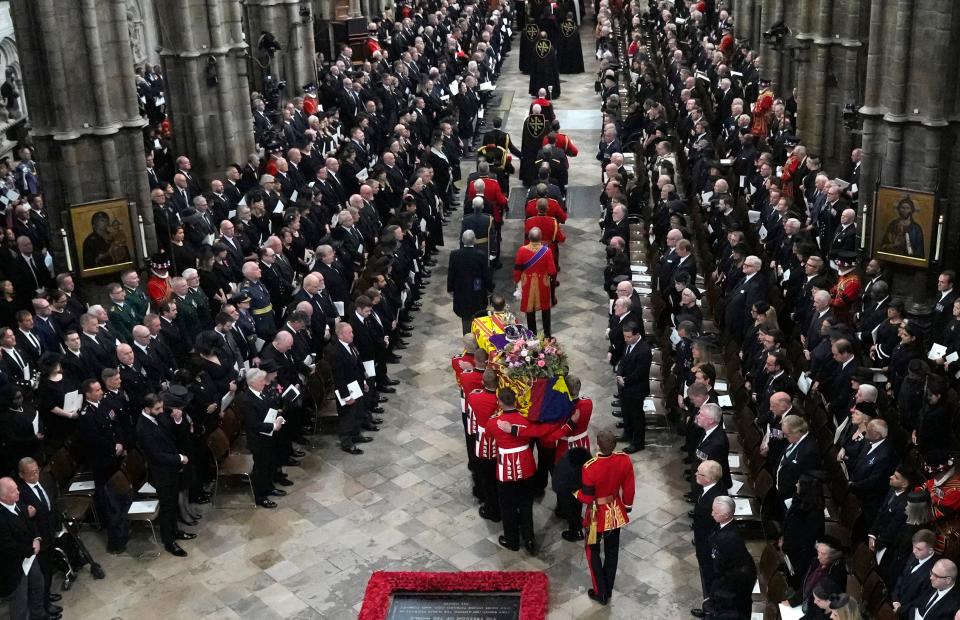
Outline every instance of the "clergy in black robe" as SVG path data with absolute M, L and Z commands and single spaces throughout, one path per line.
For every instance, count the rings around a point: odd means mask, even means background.
M 585 72 L 579 30 L 573 13 L 571 11 L 560 25 L 560 37 L 558 45 L 558 62 L 561 72 L 565 74 L 576 74 Z
M 533 64 L 534 46 L 539 37 L 539 29 L 536 23 L 530 21 L 524 28 L 521 34 L 520 44 L 519 67 L 522 73 L 529 74 Z
M 523 134 L 521 154 L 520 178 L 526 187 L 535 182 L 537 175 L 536 161 L 538 153 L 542 147 L 543 139 L 547 134 L 549 128 L 539 105 L 534 105 L 531 113 L 525 120 L 523 124 Z
M 556 50 L 545 31 L 541 31 L 540 36 L 534 46 L 533 66 L 530 67 L 529 94 L 536 97 L 540 88 L 547 88 L 548 95 L 551 100 L 557 100 L 560 96 L 561 92 Z

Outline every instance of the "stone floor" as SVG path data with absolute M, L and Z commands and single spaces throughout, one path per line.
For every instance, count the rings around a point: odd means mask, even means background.
M 338 450 L 334 436 L 319 436 L 300 467 L 286 469 L 296 484 L 277 510 L 205 507 L 198 539 L 184 544 L 190 556 L 182 560 L 164 553 L 154 559 L 138 560 L 134 554 L 150 548 L 147 531 L 135 525 L 130 556 L 106 555 L 100 534 L 89 531 L 82 536 L 107 572 L 107 579 L 95 582 L 86 570 L 63 599 L 68 618 L 345 618 L 357 616 L 369 574 L 378 569 L 445 571 L 468 570 L 544 570 L 550 578 L 550 618 L 682 618 L 699 599 L 699 580 L 692 546 L 678 451 L 671 447 L 654 447 L 636 455 L 637 495 L 630 523 L 623 533 L 615 594 L 609 607 L 599 607 L 585 596 L 589 583 L 582 546 L 560 539 L 561 523 L 552 514 L 552 493 L 534 510 L 541 551 L 536 557 L 503 550 L 496 543 L 500 528 L 480 518 L 470 492 L 458 406 L 449 360 L 457 350 L 460 324 L 445 289 L 447 253 L 455 244 L 454 222 L 447 226 L 446 242 L 401 366 L 394 366 L 391 374 L 403 383 L 387 405 L 384 426 L 362 456 L 349 456 Z M 597 402 L 592 433 L 615 425 L 609 408 L 613 382 L 605 357 L 606 297 L 600 289 L 603 265 L 595 203 L 599 190 L 599 166 L 594 157 L 599 134 L 599 99 L 593 91 L 593 73 L 565 77 L 558 109 L 582 155 L 571 162 L 571 185 L 577 187 L 573 216 L 565 227 L 568 240 L 561 253 L 562 267 L 559 307 L 554 311 L 554 333 L 570 352 L 573 370 L 583 378 L 583 392 Z M 507 61 L 498 88 L 516 91 L 507 129 L 518 138 L 528 103 L 526 77 L 518 73 L 516 51 Z M 516 219 L 505 224 L 505 250 L 515 251 L 523 226 Z M 587 69 L 594 70 L 592 32 L 587 24 L 582 31 Z M 511 293 L 510 274 L 505 268 L 497 274 L 497 291 Z M 663 432 L 650 438 L 652 444 L 669 445 L 674 438 Z

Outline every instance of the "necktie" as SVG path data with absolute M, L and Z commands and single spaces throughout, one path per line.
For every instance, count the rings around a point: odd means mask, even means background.
M 937 600 L 941 591 L 937 590 L 931 597 L 922 610 L 921 615 L 922 617 L 934 605 Z
M 22 514 L 20 510 L 18 505 L 15 505 L 14 508 L 14 512 L 18 517 L 22 516 Z
M 33 260 L 32 256 L 28 256 L 27 261 L 31 271 L 31 274 L 38 289 L 40 288 L 39 281 L 37 275 L 37 270 Z
M 629 355 L 631 352 L 634 346 L 634 344 L 630 344 L 627 348 L 626 352 L 625 353 L 625 357 Z
M 31 486 L 35 493 L 44 505 L 49 511 L 50 508 L 50 503 L 48 498 L 46 494 L 41 485 L 38 483 Z
M 11 351 L 15 359 L 15 360 L 20 367 L 21 369 L 25 368 L 25 365 L 22 359 L 16 349 L 11 349 Z
M 41 348 L 39 341 L 33 333 L 27 333 L 26 335 L 32 346 L 40 352 Z

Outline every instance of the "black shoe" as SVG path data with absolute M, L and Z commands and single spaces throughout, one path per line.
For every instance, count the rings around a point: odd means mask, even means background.
M 403 350 L 407 348 L 407 344 L 405 343 L 398 343 L 393 346 L 393 349 L 398 350 Z
M 646 446 L 639 444 L 631 444 L 624 448 L 624 452 L 628 454 L 632 454 L 644 450 Z
M 402 357 L 394 354 L 387 357 L 386 361 L 389 363 L 398 363 L 401 361 Z
M 50 593 L 48 599 L 52 602 L 57 602 L 61 600 L 62 600 L 62 595 L 57 593 Z
M 363 454 L 363 450 L 355 446 L 342 446 L 341 449 L 349 454 L 355 455 L 359 455 Z
M 527 552 L 532 556 L 536 555 L 537 551 L 535 541 L 529 540 L 524 543 L 524 547 Z
M 388 378 L 383 381 L 383 384 L 389 386 L 393 386 L 397 385 L 401 382 L 399 381 Z
M 198 524 L 196 520 L 188 519 L 178 518 L 179 521 L 185 525 L 190 526 L 195 526 Z
M 684 500 L 688 503 L 695 503 L 697 499 L 692 493 L 688 493 L 683 496 Z
M 199 505 L 206 504 L 210 503 L 211 499 L 211 495 L 204 493 L 196 495 L 196 497 L 191 499 L 190 503 L 198 504 Z
M 106 574 L 100 565 L 96 563 L 92 563 L 90 567 L 91 576 L 95 579 L 99 580 L 105 578 Z
M 704 618 L 706 617 L 706 613 L 703 609 L 697 608 L 695 608 L 690 610 L 691 615 L 697 618 Z
M 378 405 L 376 406 L 372 407 L 369 409 L 369 413 L 380 414 L 384 413 L 384 409 Z
M 62 612 L 60 613 L 52 614 L 48 613 L 48 620 L 61 620 L 63 616 Z
M 502 517 L 498 514 L 491 513 L 486 507 L 481 507 L 479 510 L 479 515 L 484 519 L 489 520 L 493 522 L 500 522 Z
M 183 531 L 178 529 L 175 536 L 176 540 L 192 540 L 197 538 L 197 534 Z
M 378 396 L 377 403 L 379 404 L 388 402 L 389 399 L 386 397 L 382 396 Z
M 48 604 L 46 608 L 47 613 L 52 616 L 55 615 L 61 615 L 63 611 L 63 607 L 56 605 L 52 604 Z
M 357 443 L 368 443 L 373 441 L 373 438 L 365 436 L 358 436 L 353 440 Z
M 514 551 L 519 551 L 519 545 L 511 545 L 508 541 L 505 536 L 502 535 L 498 537 L 498 543 L 503 547 L 509 550 Z
M 377 387 L 377 391 L 383 393 L 392 394 L 396 393 L 396 388 L 388 386 Z M 384 401 L 380 401 L 378 402 L 382 402 Z
M 263 498 L 256 501 L 256 505 L 265 508 L 272 509 L 277 507 L 277 503 L 267 498 Z
M 623 422 L 617 422 L 616 424 L 616 428 L 621 429 L 625 428 L 625 423 Z
M 107 549 L 108 553 L 115 555 L 119 555 L 125 553 L 127 546 L 125 542 L 124 544 L 120 545 L 112 546 L 112 547 L 108 545 Z
M 362 430 L 370 432 L 377 432 L 381 429 L 377 426 L 373 424 L 365 424 L 361 426 Z
M 270 496 L 283 497 L 287 495 L 287 492 L 281 489 L 274 488 L 274 489 L 269 492 L 268 495 Z
M 291 453 L 293 457 L 298 458 L 302 458 L 306 456 L 306 452 L 302 450 L 294 449 Z
M 384 421 L 383 420 L 382 418 L 374 417 L 372 417 L 370 421 L 371 425 L 382 425 Z
M 282 486 L 287 486 L 285 487 L 293 486 L 294 483 L 288 478 L 284 477 L 285 478 L 280 478 L 275 480 L 274 483 L 275 484 Z
M 623 417 L 623 413 L 619 411 L 615 411 L 613 412 L 612 413 L 613 417 L 622 419 Z
M 593 589 L 589 589 L 587 592 L 588 597 L 598 603 L 602 605 L 608 605 L 608 599 L 601 598 Z
M 695 511 L 693 510 L 689 510 L 687 513 L 688 518 L 692 519 L 695 518 Z
M 177 543 L 170 543 L 165 545 L 165 549 L 170 553 L 175 556 L 180 557 L 185 557 L 188 555 L 186 551 L 180 547 Z
M 584 535 L 582 530 L 573 531 L 569 530 L 565 530 L 561 533 L 561 537 L 565 540 L 571 542 L 575 542 L 584 540 Z
M 300 461 L 293 458 L 288 458 L 284 464 L 283 465 L 283 466 L 292 467 L 296 467 L 301 465 Z
M 408 329 L 404 330 L 399 330 L 396 332 L 399 336 L 403 338 L 407 338 L 412 337 L 412 333 L 413 332 Z
M 622 406 L 620 400 L 614 400 L 613 402 L 612 400 L 611 406 L 614 407 L 620 408 Z

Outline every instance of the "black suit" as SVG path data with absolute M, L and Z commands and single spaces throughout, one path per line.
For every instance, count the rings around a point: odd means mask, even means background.
M 941 596 L 931 605 L 929 604 L 934 592 L 932 587 L 923 592 L 918 598 L 916 602 L 907 612 L 907 617 L 912 619 L 916 610 L 927 610 L 922 614 L 923 620 L 953 620 L 954 616 L 960 605 L 960 588 L 955 584 L 946 595 Z
M 95 378 L 99 378 L 101 372 L 104 368 L 111 367 L 115 367 L 115 355 L 114 351 L 108 350 L 99 339 L 86 333 L 80 332 L 81 350 L 85 353 L 89 354 L 90 358 L 94 365 Z
M 652 362 L 652 353 L 648 345 L 641 338 L 631 347 L 628 343 L 617 368 L 617 376 L 623 377 L 623 383 L 620 389 L 624 423 L 624 434 L 633 446 L 644 446 L 646 426 L 643 404 L 644 400 L 649 394 L 649 375 Z
M 870 452 L 870 445 L 864 445 L 855 461 L 847 466 L 850 478 L 850 488 L 860 500 L 863 514 L 868 516 L 877 514 L 881 507 L 889 486 L 888 480 L 896 466 L 897 460 L 889 441 L 883 441 Z
M 736 286 L 729 290 L 725 300 L 724 317 L 724 325 L 730 335 L 736 340 L 740 342 L 747 327 L 750 323 L 749 318 L 751 309 L 755 303 L 766 299 L 767 293 L 766 288 L 763 282 L 761 273 L 756 273 L 748 280 L 739 282 Z
M 710 542 L 710 550 L 714 575 L 710 596 L 722 592 L 735 595 L 735 608 L 745 617 L 749 617 L 752 604 L 752 590 L 757 577 L 756 566 L 735 523 L 730 522 L 713 533 Z
M 20 506 L 33 506 L 36 512 L 31 521 L 40 540 L 40 551 L 37 558 L 44 579 L 44 601 L 48 600 L 53 571 L 51 551 L 55 540 L 61 528 L 60 512 L 56 509 L 59 492 L 55 484 L 44 484 L 42 480 L 37 484 L 41 489 L 40 494 L 23 480 L 18 478 L 17 482 L 20 490 Z
M 725 489 L 719 481 L 706 492 L 702 491 L 694 506 L 692 527 L 694 535 L 694 544 L 701 577 L 702 588 L 705 598 L 710 593 L 714 576 L 712 561 L 710 554 L 710 538 L 715 530 L 717 525 L 712 516 L 712 505 L 715 498 L 725 494 Z
M 724 487 L 729 488 L 731 484 L 731 476 L 729 466 L 729 441 L 722 425 L 718 425 L 713 431 L 703 436 L 695 448 L 693 461 L 691 465 L 691 474 L 695 473 L 700 463 L 707 460 L 717 461 L 722 467 L 722 477 L 721 481 Z M 693 489 L 696 490 L 696 483 L 693 481 Z
M 15 514 L 4 507 L 0 505 L 0 597 L 13 596 L 10 602 L 12 618 L 34 617 L 46 617 L 43 589 L 43 580 L 38 561 L 34 561 L 26 581 L 22 568 L 22 561 L 34 555 L 33 542 L 37 535 L 33 524 L 27 515 L 26 505 L 21 502 L 17 506 L 20 514 Z
M 144 454 L 148 467 L 148 481 L 156 489 L 159 501 L 159 524 L 162 542 L 166 545 L 176 543 L 178 506 L 179 474 L 182 462 L 174 437 L 156 419 L 152 421 L 145 419 L 141 413 L 136 422 L 138 445 Z
M 891 602 L 900 602 L 900 609 L 903 617 L 906 617 L 906 613 L 911 607 L 924 605 L 929 599 L 932 593 L 930 583 L 930 573 L 934 564 L 942 557 L 938 554 L 934 554 L 920 564 L 914 555 L 901 573 L 890 595 Z
M 787 446 L 775 471 L 775 480 L 780 500 L 792 499 L 796 491 L 797 482 L 802 474 L 820 468 L 821 459 L 815 438 L 808 433 L 798 444 Z
M 333 382 L 336 391 L 345 400 L 349 393 L 348 385 L 353 382 L 357 382 L 362 389 L 366 382 L 364 370 L 360 356 L 352 346 L 352 353 L 339 340 L 335 340 L 325 350 L 324 354 L 331 366 Z M 342 447 L 351 447 L 360 432 L 360 426 L 367 414 L 363 398 L 356 398 L 352 404 L 336 402 L 339 421 L 338 433 Z
M 494 287 L 488 263 L 488 258 L 483 252 L 472 247 L 467 247 L 454 250 L 450 253 L 447 281 L 447 291 L 452 294 L 454 313 L 462 319 L 462 327 L 464 335 L 469 332 L 472 319 L 477 313 L 486 307 L 488 295 L 493 291 Z
M 245 424 L 248 447 L 252 453 L 254 462 L 251 477 L 255 497 L 257 501 L 266 500 L 274 488 L 273 482 L 277 467 L 277 452 L 276 441 L 273 424 L 264 421 L 270 409 L 270 404 L 263 398 L 264 394 L 258 396 L 248 388 L 239 392 L 235 400 L 235 406 Z

